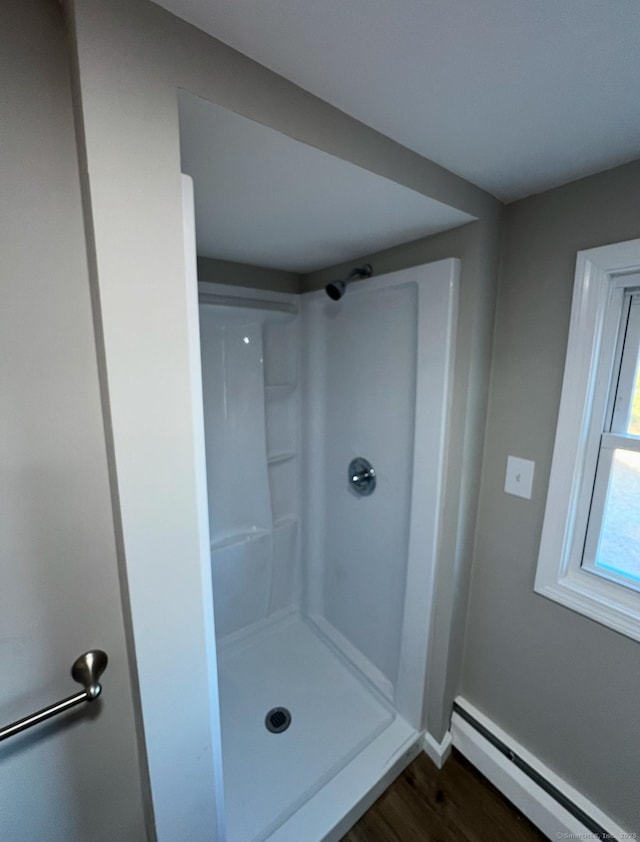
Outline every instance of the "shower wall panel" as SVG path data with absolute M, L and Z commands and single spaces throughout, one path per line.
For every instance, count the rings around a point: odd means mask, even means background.
M 203 389 L 207 455 L 210 528 L 213 542 L 228 542 L 252 532 L 271 531 L 271 511 L 266 460 L 262 330 L 259 322 L 236 324 L 224 322 L 224 309 L 205 305 L 201 310 L 201 341 L 203 368 Z
M 383 678 L 378 685 L 392 687 L 397 677 L 406 583 L 411 499 L 415 408 L 417 328 L 417 289 L 414 283 L 369 292 L 366 283 L 351 286 L 347 295 L 337 303 L 311 294 L 305 302 L 305 320 L 309 328 L 304 380 L 306 412 L 307 482 L 305 488 L 311 499 L 307 510 L 309 571 L 307 602 L 310 614 L 330 624 L 348 644 L 364 655 Z M 358 496 L 349 483 L 348 466 L 354 457 L 366 457 L 376 470 L 377 486 L 372 496 Z
M 216 611 L 216 632 L 218 640 L 267 619 L 271 614 L 294 605 L 298 589 L 299 414 L 297 386 L 297 326 L 295 318 L 261 309 L 203 303 L 200 307 L 201 347 L 212 570 Z

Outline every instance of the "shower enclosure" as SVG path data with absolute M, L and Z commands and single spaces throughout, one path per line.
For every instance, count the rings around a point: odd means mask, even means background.
M 297 296 L 215 284 L 200 284 L 200 329 L 208 498 L 221 717 L 226 835 L 229 842 L 338 839 L 422 747 L 422 716 L 433 585 L 437 555 L 457 298 L 458 261 L 446 260 L 352 283 L 339 300 L 331 300 L 324 290 Z

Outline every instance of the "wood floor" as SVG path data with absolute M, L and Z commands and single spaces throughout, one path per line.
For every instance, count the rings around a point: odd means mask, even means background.
M 343 842 L 503 842 L 541 842 L 547 838 L 539 831 L 488 782 L 464 757 L 455 750 L 441 771 L 423 753 L 414 761 L 343 839 Z

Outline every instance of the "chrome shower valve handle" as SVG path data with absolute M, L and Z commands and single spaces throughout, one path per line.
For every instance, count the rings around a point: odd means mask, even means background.
M 369 461 L 361 457 L 357 457 L 351 461 L 348 471 L 349 484 L 354 492 L 361 496 L 369 496 L 375 489 L 377 480 L 375 470 Z

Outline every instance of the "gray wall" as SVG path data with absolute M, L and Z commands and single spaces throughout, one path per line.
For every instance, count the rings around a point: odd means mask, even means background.
M 2 300 L 0 308 L 0 349 L 2 394 L 0 401 L 0 549 L 2 576 L 0 591 L 0 703 L 3 725 L 78 690 L 68 673 L 73 659 L 91 647 L 103 647 L 110 657 L 102 699 L 3 743 L 0 767 L 0 835 L 7 840 L 61 840 L 146 840 L 133 708 L 123 624 L 91 308 L 70 89 L 66 35 L 59 5 L 51 0 L 2 0 L 0 35 L 0 151 L 0 265 L 2 269 Z
M 532 592 L 550 470 L 566 349 L 577 250 L 640 237 L 640 161 L 513 204 L 507 210 L 496 324 L 492 378 L 462 682 L 462 694 L 542 760 L 630 831 L 640 831 L 639 771 L 640 767 L 640 644 Z M 526 501 L 503 493 L 506 460 L 508 453 L 536 461 L 532 501 Z
M 343 277 L 355 263 L 371 262 L 375 275 L 450 257 L 461 259 L 460 293 L 448 462 L 445 481 L 445 500 L 443 514 L 443 544 L 440 551 L 438 576 L 435 587 L 425 703 L 425 721 L 428 730 L 439 742 L 448 728 L 452 701 L 459 687 L 471 555 L 475 525 L 484 433 L 500 243 L 502 212 L 498 207 L 483 220 L 444 233 L 405 244 L 306 276 L 303 282 L 305 291 L 321 287 L 336 277 Z
M 198 281 L 236 285 L 258 289 L 275 291 L 287 293 L 300 293 L 302 284 L 302 275 L 287 271 L 255 266 L 229 261 L 204 257 L 197 257 Z

